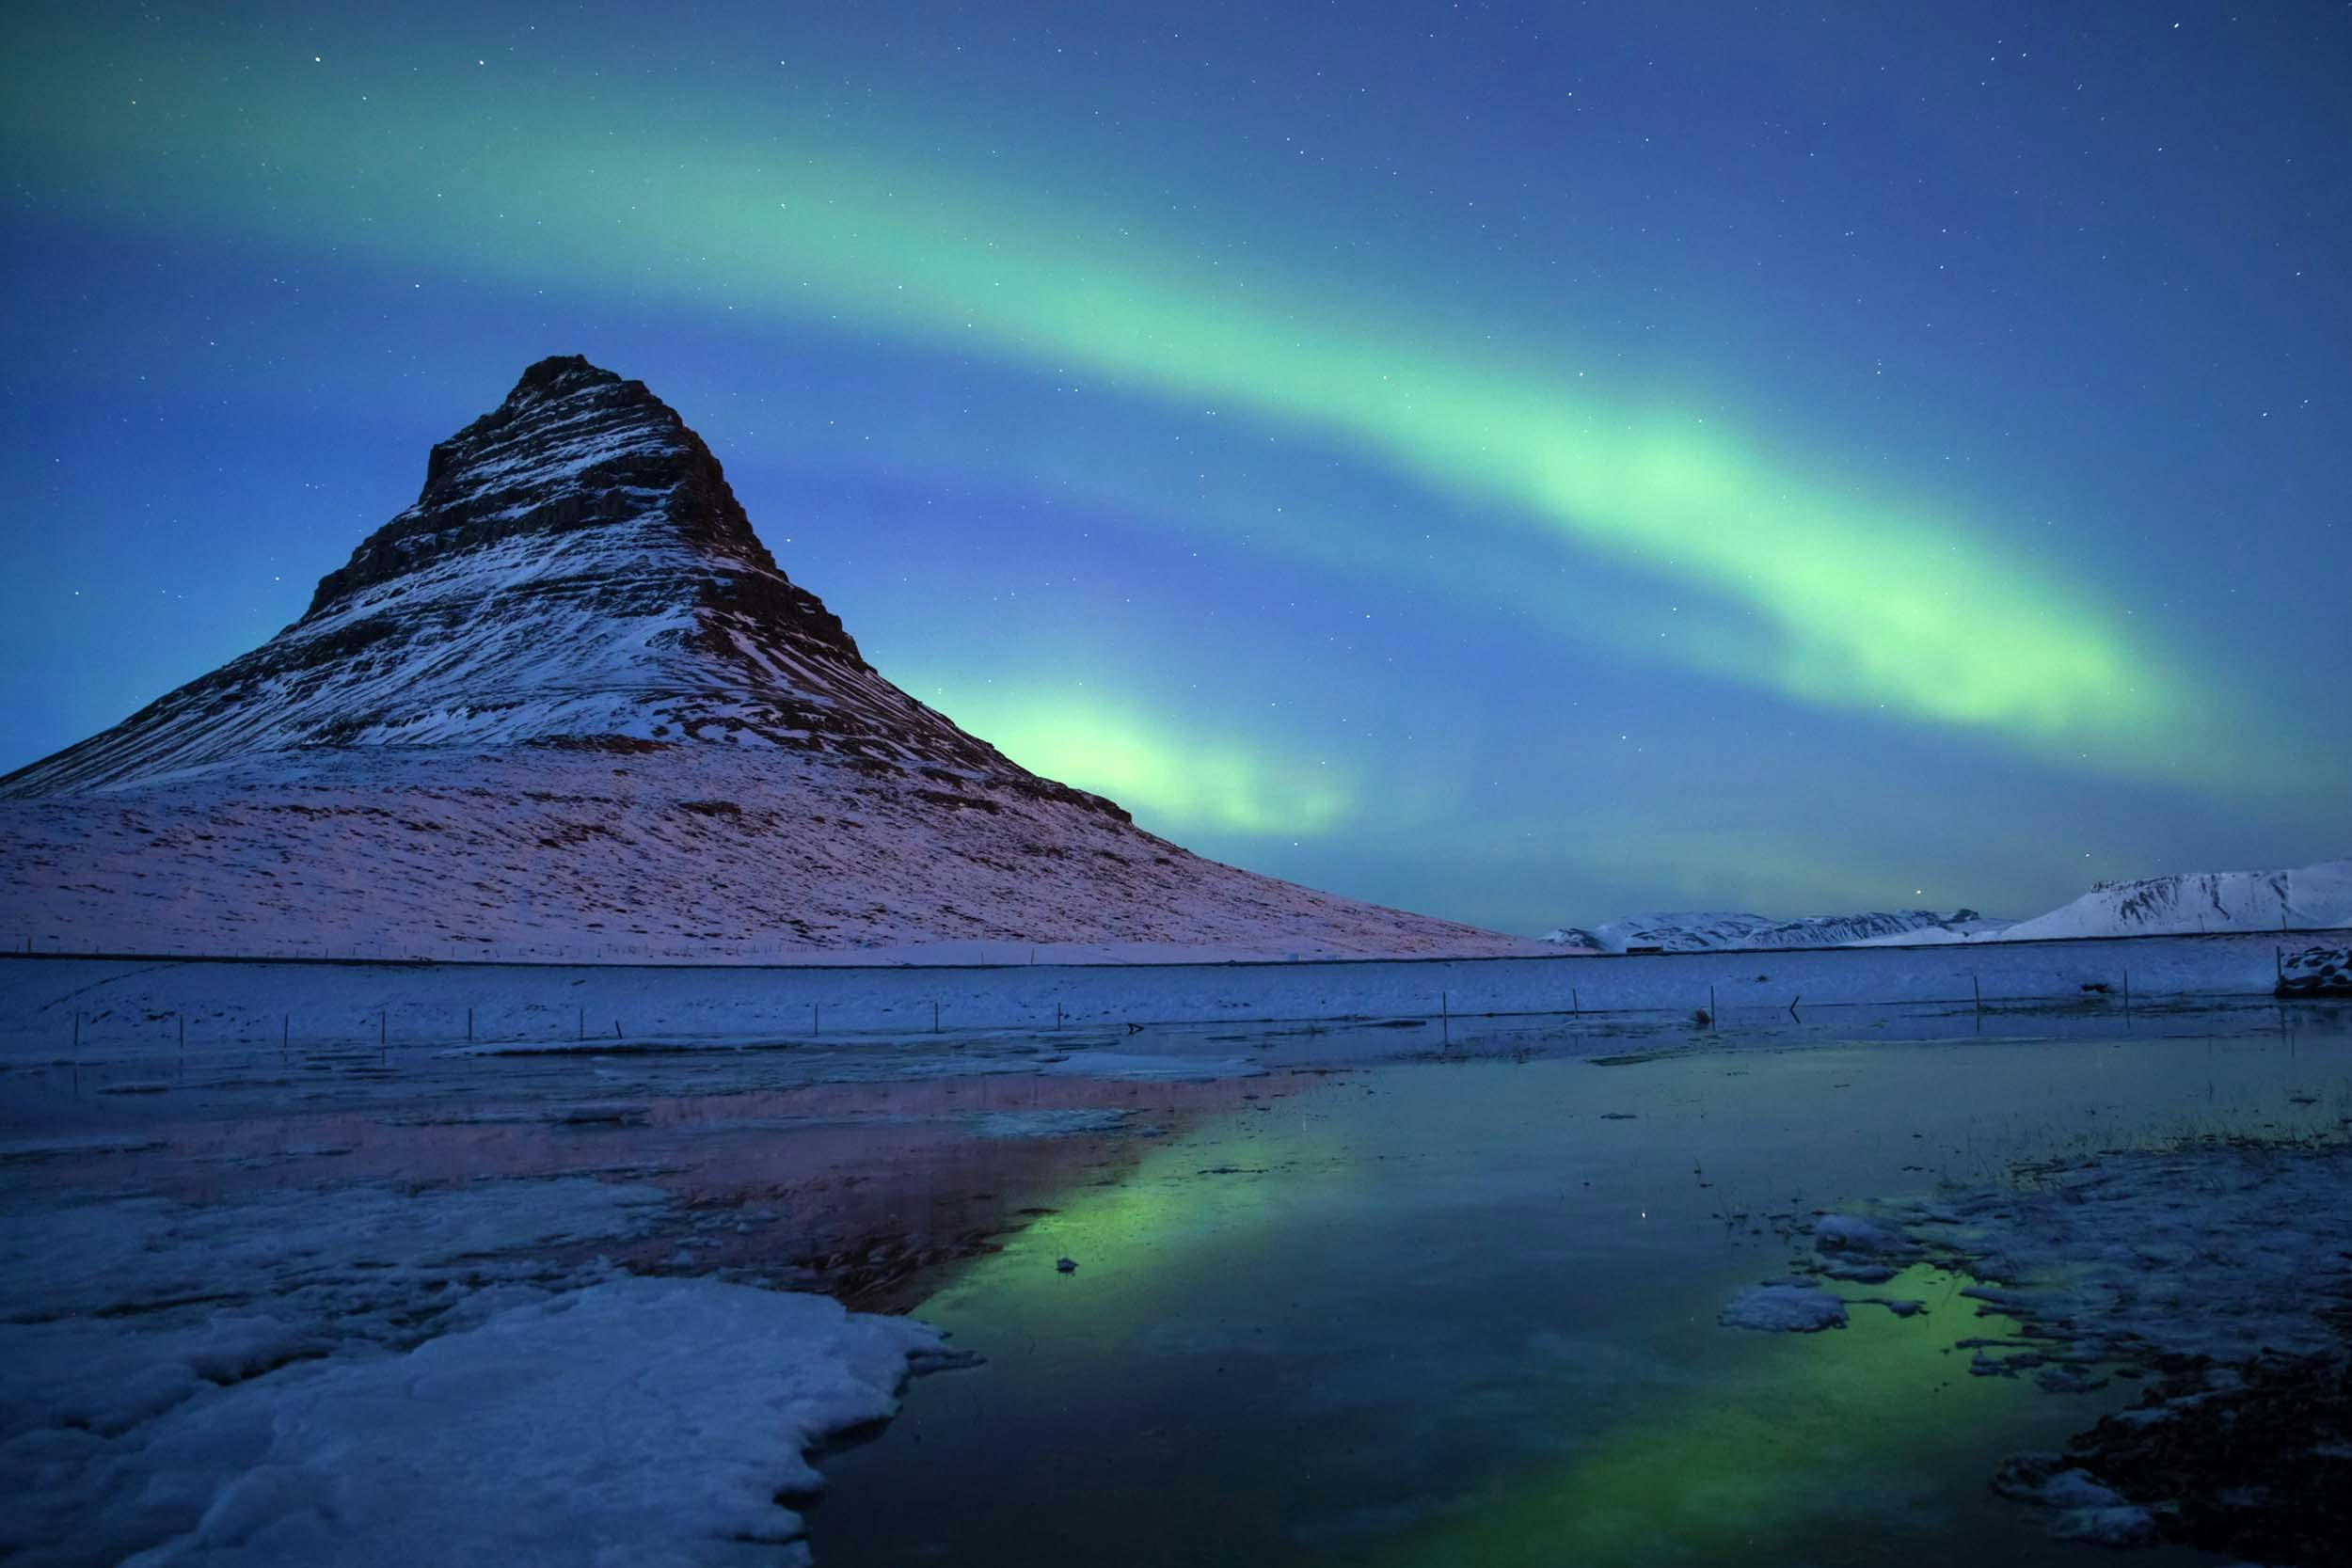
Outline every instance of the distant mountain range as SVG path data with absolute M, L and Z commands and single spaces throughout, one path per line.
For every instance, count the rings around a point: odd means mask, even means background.
M 2307 930 L 2352 926 L 2352 859 L 2336 859 L 2284 870 L 2174 874 L 2103 883 L 2061 908 L 1993 933 L 1912 931 L 1882 939 L 1880 944 L 1981 940 L 1988 934 L 2009 941 L 2125 935 Z
M 884 679 L 820 600 L 787 578 L 761 545 L 707 446 L 644 386 L 571 356 L 532 365 L 501 405 L 433 450 L 421 494 L 322 580 L 305 615 L 259 648 L 162 697 L 114 727 L 0 780 L 0 852 L 16 870 L 0 907 L 0 940 L 72 949 L 573 958 L 784 958 L 1031 943 L 1256 957 L 1540 952 L 1523 940 L 1338 897 L 1207 861 L 1137 828 L 1115 802 L 1029 772 Z
M 1954 931 L 2005 927 L 2009 922 L 1988 920 L 1966 909 L 1947 916 L 1923 910 L 1781 919 L 1736 911 L 1661 912 L 1629 917 L 1588 930 L 1567 927 L 1549 933 L 1541 940 L 1565 947 L 1586 947 L 1610 954 L 1635 951 L 1687 952 L 1851 945 L 1867 940 L 1923 931 Z
M 1542 940 L 1567 948 L 1587 947 L 1609 953 L 1638 951 L 1681 952 L 1854 945 L 1882 946 L 2131 935 L 2314 929 L 2352 927 L 2352 860 L 2331 860 L 2291 870 L 2175 874 L 2103 884 L 2056 911 L 2022 922 L 1989 918 L 1966 909 L 1944 916 L 1929 911 L 1885 911 L 1779 920 L 1749 913 L 1707 911 L 1648 914 L 1622 919 L 1589 930 L 1566 927 Z

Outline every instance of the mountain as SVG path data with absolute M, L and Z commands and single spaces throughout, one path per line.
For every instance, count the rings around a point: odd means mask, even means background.
M 1641 948 L 1680 952 L 1853 945 L 1899 946 L 1985 941 L 2025 941 L 2081 937 L 2329 928 L 2352 926 L 2352 860 L 2335 860 L 2292 870 L 2177 874 L 2098 884 L 2090 893 L 2058 910 L 2021 923 L 1989 918 L 1964 909 L 1945 916 L 1927 911 L 1887 911 L 1781 920 L 1742 912 L 1668 912 L 1629 917 L 1590 929 L 1565 927 L 1545 935 L 1546 943 L 1619 953 Z
M 1592 929 L 1562 928 L 1547 934 L 1542 941 L 1564 946 L 1591 948 L 1614 954 L 1639 949 L 1680 952 L 1771 949 L 1849 945 L 1867 940 L 1926 930 L 1943 932 L 2001 927 L 2006 922 L 1988 920 L 1966 909 L 1947 916 L 1920 910 L 1781 919 L 1733 911 L 1662 912 L 1627 917 Z
M 776 567 L 705 443 L 644 387 L 574 356 L 532 365 L 500 406 L 433 449 L 421 496 L 322 579 L 304 616 L 262 645 L 89 738 L 0 779 L 0 847 L 19 871 L 0 910 L 0 929 L 44 948 L 572 957 L 786 958 L 961 942 L 1145 944 L 1237 954 L 1497 954 L 1529 945 L 1490 932 L 1339 898 L 1210 862 L 1141 830 L 1112 801 L 1030 773 L 882 677 L 832 611 Z
M 2352 859 L 2339 859 L 2284 870 L 2175 874 L 2102 883 L 2071 903 L 1993 934 L 2004 941 L 2209 932 L 2307 930 L 2352 926 Z M 1968 933 L 1921 931 L 1885 938 L 1885 945 L 1986 939 Z

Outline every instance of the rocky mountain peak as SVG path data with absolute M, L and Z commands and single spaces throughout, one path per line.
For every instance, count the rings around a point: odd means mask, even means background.
M 346 565 L 322 578 L 306 618 L 354 594 L 448 558 L 505 542 L 652 517 L 668 526 L 678 543 L 754 570 L 775 572 L 713 454 L 677 413 L 644 387 L 576 356 L 545 358 L 528 369 L 500 406 L 433 448 L 417 502 L 362 541 Z
M 755 535 L 716 457 L 681 417 L 644 386 L 571 355 L 532 364 L 499 406 L 434 447 L 419 499 L 360 542 L 347 562 L 322 578 L 304 616 L 259 649 L 167 695 L 122 724 L 8 778 L 0 791 L 24 794 L 105 787 L 265 753 L 327 746 L 505 744 L 619 738 L 666 744 L 719 740 L 1026 779 L 1010 762 L 876 674 L 836 616 L 782 571 Z
M 584 355 L 548 356 L 527 368 L 509 395 L 501 408 L 511 408 L 518 403 L 548 392 L 581 384 L 617 384 L 622 380 L 617 373 L 594 365 Z M 631 383 L 637 387 L 642 390 L 643 383 Z

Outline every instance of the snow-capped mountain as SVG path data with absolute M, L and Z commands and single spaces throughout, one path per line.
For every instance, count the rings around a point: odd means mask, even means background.
M 703 441 L 643 386 L 570 357 L 532 365 L 501 405 L 433 450 L 420 500 L 363 540 L 345 565 L 323 578 L 305 615 L 260 648 L 163 697 L 112 729 L 0 780 L 0 795 L 44 795 L 144 785 L 238 760 L 318 747 L 493 746 L 617 736 L 658 742 L 718 741 L 988 773 L 1019 773 L 1004 758 L 876 674 L 834 615 L 775 567 Z
M 1644 950 L 1679 952 L 1818 947 L 1853 944 L 1867 940 L 1925 930 L 1947 932 L 2000 928 L 2009 923 L 1986 918 L 1964 909 L 1947 916 L 1916 910 L 1783 919 L 1733 911 L 1661 912 L 1627 917 L 1589 930 L 1564 927 L 1547 934 L 1542 941 L 1566 947 L 1586 947 L 1611 953 Z
M 1214 946 L 1221 953 L 1496 953 L 1530 945 L 1489 932 L 1327 895 L 1204 860 L 1138 829 L 1116 803 L 1028 772 L 877 673 L 834 614 L 775 566 L 703 441 L 642 384 L 567 356 L 531 366 L 501 405 L 434 449 L 421 495 L 322 580 L 307 613 L 260 648 L 165 696 L 109 730 L 0 779 L 0 847 L 18 871 L 0 911 L 0 928 L 41 946 L 294 952 L 365 948 L 427 955 L 745 958 L 977 941 Z
M 1956 942 L 2352 927 L 2352 860 L 2333 860 L 2293 870 L 2177 874 L 2106 883 L 2057 911 L 2022 922 L 1989 918 L 1964 909 L 1946 916 L 1921 910 L 1779 920 L 1744 912 L 1697 911 L 1631 916 L 1590 929 L 1563 927 L 1541 940 L 1564 947 L 1587 947 L 1609 953 L 1648 950 L 1677 952 L 1836 946 L 1902 946 Z
M 1996 935 L 2004 941 L 2211 932 L 2310 930 L 2352 926 L 2352 859 L 2338 859 L 2287 870 L 2174 874 L 2103 883 L 2060 909 L 2013 925 Z M 1983 939 L 1973 933 L 1919 931 L 1882 939 L 1885 945 Z

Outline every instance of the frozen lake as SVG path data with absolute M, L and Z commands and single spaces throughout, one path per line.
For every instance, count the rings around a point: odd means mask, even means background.
M 1848 1007 L 1701 1028 L 1686 1018 L 1104 1028 L 486 1055 L 398 1043 L 65 1053 L 14 1050 L 0 1075 L 0 1150 L 11 1333 L 100 1332 L 135 1357 L 220 1313 L 264 1314 L 310 1338 L 290 1356 L 200 1378 L 183 1410 L 413 1347 L 498 1310 L 629 1274 L 828 1292 L 858 1309 L 914 1315 L 981 1362 L 916 1378 L 887 1426 L 866 1427 L 884 1391 L 842 1405 L 806 1537 L 818 1563 L 1879 1563 L 2086 1562 L 2096 1548 L 2052 1540 L 2044 1517 L 1987 1489 L 2004 1455 L 2053 1447 L 2137 1396 L 2129 1380 L 2074 1394 L 1972 1372 L 1956 1340 L 2014 1328 L 1957 1293 L 1970 1279 L 1929 1261 L 1838 1294 L 1923 1301 L 1915 1317 L 1855 1304 L 1847 1328 L 1809 1336 L 1742 1332 L 1716 1320 L 1741 1288 L 1788 1274 L 1820 1212 L 2000 1180 L 2014 1163 L 2224 1133 L 2341 1146 L 2352 1119 L 2352 1007 L 2238 1001 L 2213 1006 L 2091 995 L 2059 1006 Z M 102 1560 L 196 1524 L 119 1517 L 110 1491 L 161 1448 L 135 1412 L 104 1471 L 50 1480 L 56 1509 L 14 1527 L 32 1561 Z M 14 1442 L 51 1441 L 78 1396 L 67 1391 L 10 1389 Z M 128 1215 L 153 1233 L 133 1256 L 99 1244 Z M 455 1277 L 480 1299 L 438 1318 Z M 2165 1547 L 2141 1561 L 2210 1560 Z

